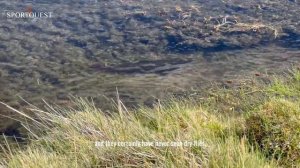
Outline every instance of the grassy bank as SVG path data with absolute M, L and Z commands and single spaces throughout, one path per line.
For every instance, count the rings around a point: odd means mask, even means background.
M 293 71 L 282 79 L 272 78 L 268 84 L 253 81 L 231 89 L 217 89 L 207 90 L 203 95 L 196 98 L 172 99 L 166 102 L 159 103 L 153 108 L 141 107 L 133 111 L 126 109 L 119 100 L 116 104 L 116 112 L 112 114 L 107 114 L 96 108 L 91 101 L 80 99 L 74 101 L 78 107 L 74 109 L 53 108 L 49 106 L 47 111 L 32 109 L 36 114 L 36 119 L 25 115 L 23 123 L 30 132 L 28 145 L 18 147 L 13 144 L 2 145 L 3 155 L 0 163 L 9 167 L 105 167 L 236 167 L 300 167 L 300 161 L 300 75 L 300 71 Z M 119 146 L 115 147 L 109 146 L 95 146 L 96 141 L 101 145 L 101 141 L 120 142 L 128 142 L 126 147 Z M 131 146 L 129 142 L 155 142 L 141 147 Z

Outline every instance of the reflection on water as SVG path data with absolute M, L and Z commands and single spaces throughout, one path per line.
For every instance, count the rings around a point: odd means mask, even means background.
M 64 103 L 69 94 L 92 97 L 101 104 L 104 96 L 113 98 L 117 87 L 123 100 L 130 104 L 146 102 L 153 96 L 161 97 L 167 93 L 183 91 L 193 86 L 202 87 L 212 81 L 222 81 L 239 77 L 243 78 L 256 72 L 276 71 L 288 65 L 299 61 L 300 38 L 299 25 L 300 2 L 284 0 L 265 1 L 261 0 L 214 0 L 182 1 L 166 0 L 162 1 L 154 0 L 49 0 L 16 1 L 2 0 L 0 4 L 1 11 L 25 11 L 30 6 L 33 12 L 41 11 L 53 13 L 53 17 L 45 19 L 8 19 L 2 14 L 0 25 L 0 44 L 1 90 L 0 97 L 2 101 L 18 106 L 16 96 L 21 96 L 31 102 L 38 102 L 43 98 L 52 102 Z

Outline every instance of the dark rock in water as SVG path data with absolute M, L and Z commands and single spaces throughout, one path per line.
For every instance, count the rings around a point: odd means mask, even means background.
M 16 122 L 17 123 L 13 123 L 15 124 L 9 126 L 1 132 L 0 130 L 0 134 L 1 133 L 6 136 L 17 141 L 18 142 L 24 142 L 24 137 L 22 133 L 21 133 L 19 129 L 21 128 L 21 125 L 20 124 Z
M 12 126 L 16 124 L 16 122 L 10 119 L 5 118 L 1 117 L 0 120 L 1 120 L 0 129 L 0 133 L 4 133 L 8 127 Z
M 18 132 L 17 130 L 20 125 L 15 119 L 17 119 L 17 118 L 14 112 L 6 107 L 4 105 L 0 104 L 0 115 L 1 113 L 0 120 L 0 134 L 4 134 L 8 136 L 13 135 L 13 134 Z M 17 106 L 19 105 L 15 104 L 11 104 L 14 108 L 18 108 Z M 6 101 L 2 99 L 1 101 Z
M 0 117 L 1 124 L 0 125 L 0 135 L 4 135 L 9 137 L 10 138 L 14 139 L 20 142 L 23 141 L 23 135 L 20 130 L 21 126 L 22 127 L 19 122 L 9 119 Z
M 291 48 L 300 49 L 300 34 L 299 30 L 298 33 L 295 29 L 289 28 L 285 28 L 284 30 L 283 28 L 283 33 L 284 31 L 285 35 L 281 37 L 278 41 L 278 43 L 279 45 L 284 47 L 287 48 Z

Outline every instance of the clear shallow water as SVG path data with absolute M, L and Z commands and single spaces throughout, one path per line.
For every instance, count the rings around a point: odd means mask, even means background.
M 9 1 L 1 0 L 0 5 L 1 11 L 25 11 L 30 9 L 34 12 L 40 11 L 53 13 L 52 18 L 42 19 L 8 19 L 3 14 L 0 23 L 0 50 L 1 86 L 0 100 L 18 107 L 23 105 L 18 96 L 22 97 L 30 102 L 38 104 L 43 99 L 60 104 L 67 104 L 69 94 L 74 95 L 94 98 L 100 106 L 104 106 L 105 99 L 114 98 L 117 87 L 122 99 L 129 105 L 133 105 L 147 103 L 155 97 L 160 98 L 169 93 L 174 93 L 188 90 L 192 87 L 203 87 L 208 85 L 212 82 L 220 82 L 251 77 L 260 72 L 277 72 L 293 64 L 297 64 L 300 59 L 300 29 L 298 15 L 300 11 L 300 3 L 287 0 L 266 1 L 262 0 L 247 1 L 241 0 L 215 0 L 181 1 L 167 0 L 163 1 L 155 0 L 64 0 Z

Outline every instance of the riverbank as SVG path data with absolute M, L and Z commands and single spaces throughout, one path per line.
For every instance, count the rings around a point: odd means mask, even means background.
M 299 130 L 300 126 L 300 72 L 296 70 L 281 78 L 272 78 L 268 84 L 255 81 L 236 88 L 207 90 L 205 96 L 196 98 L 172 99 L 166 102 L 158 102 L 154 108 L 141 107 L 134 111 L 128 110 L 120 100 L 116 101 L 116 113 L 107 114 L 94 106 L 93 102 L 82 99 L 75 99 L 74 103 L 79 107 L 75 109 L 66 109 L 49 106 L 48 111 L 43 111 L 33 108 L 37 118 L 25 117 L 23 123 L 31 133 L 28 138 L 28 144 L 20 147 L 12 143 L 8 143 L 2 146 L 3 153 L 1 158 L 1 164 L 10 167 L 98 167 L 192 167 L 198 166 L 209 167 L 268 167 L 291 166 L 298 167 L 300 162 Z M 25 122 L 32 120 L 32 124 Z

